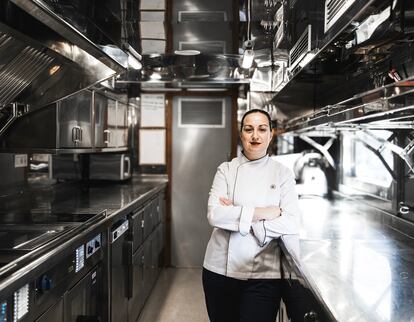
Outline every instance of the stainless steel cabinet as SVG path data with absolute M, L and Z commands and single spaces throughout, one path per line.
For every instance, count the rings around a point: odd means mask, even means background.
M 95 146 L 100 148 L 123 147 L 127 147 L 128 143 L 128 106 L 123 103 L 107 97 L 99 93 L 95 92 L 94 97 L 95 125 Z
M 126 259 L 128 275 L 128 288 L 127 292 L 128 302 L 128 321 L 134 321 L 136 320 L 156 281 L 163 266 L 165 236 L 165 194 L 161 191 L 156 197 L 148 201 L 130 214 L 129 219 L 129 240 L 126 245 Z
M 116 141 L 114 137 L 117 125 L 116 114 L 117 112 L 116 101 L 112 99 L 106 97 L 100 94 L 95 92 L 94 95 L 95 126 L 95 146 L 101 148 L 113 147 L 117 147 Z
M 57 150 L 68 152 L 72 149 L 79 153 L 102 152 L 102 148 L 109 152 L 115 151 L 127 150 L 129 141 L 128 105 L 98 92 L 85 90 L 16 120 L 10 128 L 0 140 L 0 150 L 17 150 L 22 149 L 26 150 L 34 149 L 38 152 L 53 153 Z
M 59 134 L 59 148 L 68 148 L 79 147 L 83 148 L 88 147 L 92 147 L 92 123 L 91 112 L 92 92 L 88 91 L 83 91 L 57 103 L 57 118 Z
M 128 145 L 128 107 L 127 105 L 123 103 L 118 101 L 117 103 L 116 120 L 116 126 L 117 124 L 116 132 L 115 141 L 118 147 L 123 147 Z

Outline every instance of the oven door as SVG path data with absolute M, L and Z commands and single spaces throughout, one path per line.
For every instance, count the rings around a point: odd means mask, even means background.
M 102 278 L 102 270 L 100 265 L 97 265 L 83 278 L 72 288 L 64 295 L 64 322 L 98 322 L 102 321 L 102 313 L 100 310 L 98 303 L 102 303 L 102 288 L 101 284 Z

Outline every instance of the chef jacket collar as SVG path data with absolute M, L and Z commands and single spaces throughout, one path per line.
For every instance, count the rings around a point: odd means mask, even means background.
M 240 160 L 242 164 L 243 163 L 249 162 L 251 164 L 256 164 L 264 162 L 268 160 L 269 159 L 269 155 L 267 153 L 262 157 L 257 159 L 251 160 L 248 159 L 245 155 L 243 149 L 242 152 L 240 156 Z

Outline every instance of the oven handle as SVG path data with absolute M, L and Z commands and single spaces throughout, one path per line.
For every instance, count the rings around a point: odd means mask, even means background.
M 126 268 L 126 296 L 128 299 L 132 298 L 133 294 L 134 285 L 133 270 L 133 242 L 131 241 L 125 241 L 124 247 L 125 251 L 125 257 L 124 257 Z

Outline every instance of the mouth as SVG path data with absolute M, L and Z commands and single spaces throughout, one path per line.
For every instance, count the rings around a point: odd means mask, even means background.
M 257 146 L 261 144 L 260 142 L 251 142 L 249 143 L 253 146 Z

